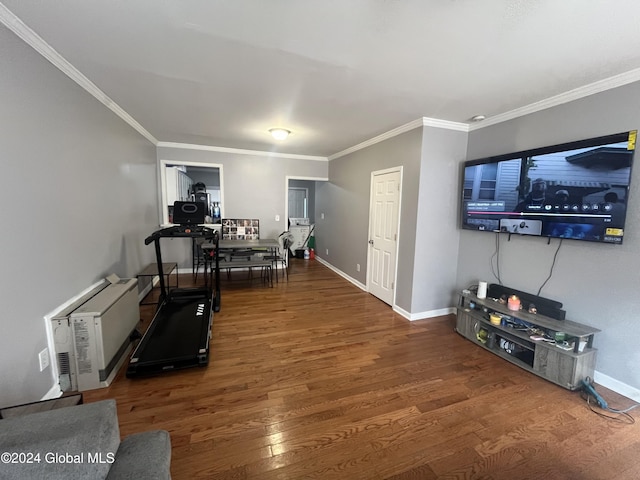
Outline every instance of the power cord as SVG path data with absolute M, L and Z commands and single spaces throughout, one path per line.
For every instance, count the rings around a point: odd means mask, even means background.
M 499 284 L 502 285 L 502 282 L 500 277 L 499 258 L 499 244 L 500 234 L 496 232 L 495 241 L 495 250 L 493 254 L 490 259 L 490 264 L 492 275 L 497 279 Z M 493 259 L 496 258 L 496 267 L 494 270 L 494 264 Z M 497 269 L 497 274 L 495 273 Z
M 582 389 L 583 393 L 582 398 L 586 400 L 588 406 L 593 413 L 608 419 L 629 424 L 635 424 L 635 419 L 628 412 L 640 406 L 638 403 L 626 409 L 622 410 L 611 408 L 600 394 L 596 390 L 594 385 L 590 377 L 586 377 L 582 382 Z M 607 415 L 593 408 L 592 401 L 595 401 L 599 408 L 604 411 L 613 413 L 619 416 Z
M 563 239 L 560 239 L 557 249 L 554 255 L 549 275 L 542 285 L 541 285 L 539 289 L 538 288 L 537 296 L 539 296 L 542 290 L 549 280 L 551 279 L 556 261 Z

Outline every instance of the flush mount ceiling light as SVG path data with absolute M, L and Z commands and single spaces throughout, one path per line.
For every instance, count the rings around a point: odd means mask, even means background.
M 272 128 L 268 130 L 270 131 L 269 132 L 275 140 L 285 140 L 288 136 L 292 132 L 288 130 L 283 128 Z
M 486 116 L 484 115 L 476 115 L 471 118 L 472 123 L 473 122 L 478 122 L 486 119 Z

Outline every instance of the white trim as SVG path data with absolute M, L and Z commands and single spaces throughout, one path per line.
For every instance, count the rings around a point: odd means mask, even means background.
M 356 286 L 362 290 L 366 292 L 366 286 L 335 267 L 331 264 L 316 255 L 315 259 L 320 263 L 336 273 L 337 274 Z
M 397 313 L 403 317 L 408 320 L 411 320 L 411 314 L 407 311 L 401 308 L 396 305 L 394 305 L 393 307 L 392 305 L 392 310 Z
M 138 303 L 140 304 L 144 299 L 151 291 L 158 282 L 159 284 L 159 278 L 160 277 L 156 276 L 151 278 L 151 280 L 147 286 L 138 294 Z
M 440 128 L 458 131 L 467 132 L 469 131 L 469 124 L 438 119 L 427 117 L 422 117 L 422 125 L 425 127 L 429 127 Z
M 400 166 L 392 167 L 384 169 L 373 171 L 371 173 L 371 178 L 376 175 L 384 175 L 390 173 L 399 172 L 401 175 L 401 181 L 402 179 L 403 167 L 402 165 Z M 402 184 L 399 185 L 402 186 Z M 370 197 L 371 199 L 371 194 Z
M 397 312 L 402 314 L 411 321 L 421 320 L 453 314 L 456 312 L 456 308 L 452 307 L 447 307 L 449 308 L 445 308 L 416 313 L 412 313 L 406 312 L 405 313 Z
M 419 127 L 429 127 L 442 128 L 467 132 L 469 131 L 469 125 L 464 123 L 454 122 L 426 117 L 422 117 L 365 141 L 361 143 L 329 156 L 328 159 L 330 161 L 378 143 Z
M 109 97 L 46 42 L 42 38 L 10 11 L 7 7 L 0 3 L 0 22 L 12 31 L 25 42 L 72 80 L 112 111 L 153 144 L 157 146 L 158 140 L 140 124 Z
M 519 108 L 487 118 L 488 119 L 469 125 L 469 131 L 472 131 L 517 118 L 576 100 L 635 82 L 640 80 L 640 68 L 589 84 Z
M 157 142 L 157 147 L 193 150 L 209 151 L 235 154 L 242 155 L 250 155 L 285 158 L 301 160 L 322 161 L 328 161 L 328 157 L 318 156 L 313 156 L 297 154 L 291 154 L 274 152 L 240 149 L 225 147 L 212 146 L 192 144 L 188 144 L 173 142 Z
M 640 404 L 640 390 L 623 383 L 598 371 L 594 371 L 594 382 L 598 384 L 630 399 Z
M 296 180 L 315 181 L 329 181 L 328 177 L 314 177 L 298 176 L 292 175 L 294 176 L 286 176 L 287 181 L 288 180 Z

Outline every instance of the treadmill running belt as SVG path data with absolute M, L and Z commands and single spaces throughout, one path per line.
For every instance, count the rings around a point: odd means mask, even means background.
M 210 309 L 210 303 L 208 299 L 200 298 L 195 301 L 191 299 L 183 300 L 174 300 L 159 312 L 160 317 L 152 335 L 148 340 L 145 350 L 139 357 L 139 361 L 143 362 L 159 360 L 179 359 L 197 355 L 200 347 L 200 339 L 202 327 L 202 314 Z M 201 314 L 196 316 L 199 305 Z
M 176 295 L 162 305 L 132 356 L 138 360 L 130 362 L 127 375 L 158 373 L 162 371 L 201 365 L 208 363 L 208 347 L 211 312 L 211 298 L 201 295 L 190 295 L 184 296 Z

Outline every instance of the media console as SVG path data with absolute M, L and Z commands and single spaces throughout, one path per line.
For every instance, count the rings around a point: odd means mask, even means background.
M 582 389 L 582 380 L 588 377 L 593 378 L 597 351 L 593 346 L 594 335 L 601 330 L 567 320 L 558 320 L 539 314 L 533 314 L 523 310 L 513 311 L 492 298 L 480 299 L 471 292 L 464 291 L 460 294 L 457 310 L 456 330 L 464 337 L 504 359 L 530 372 L 570 390 Z M 490 321 L 492 313 L 494 321 Z

